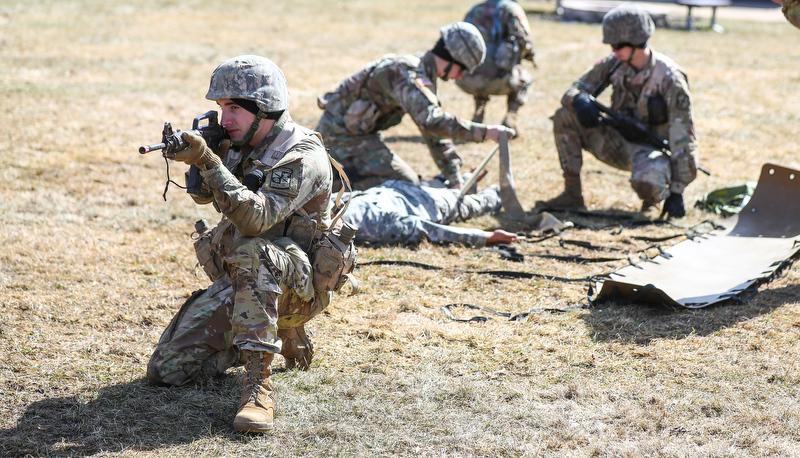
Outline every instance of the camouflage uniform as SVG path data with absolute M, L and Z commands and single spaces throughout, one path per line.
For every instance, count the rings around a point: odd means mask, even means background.
M 782 0 L 782 11 L 788 21 L 796 27 L 800 28 L 800 0 Z
M 660 202 L 666 198 L 670 192 L 680 194 L 696 176 L 695 150 L 697 146 L 691 108 L 691 98 L 685 72 L 670 59 L 650 48 L 653 54 L 648 65 L 639 72 L 625 61 L 608 77 L 609 71 L 620 61 L 612 54 L 599 61 L 579 78 L 568 90 L 562 99 L 562 108 L 558 109 L 553 117 L 555 142 L 565 175 L 579 175 L 582 165 L 582 150 L 586 149 L 601 161 L 616 168 L 632 172 L 630 182 L 640 198 L 648 204 Z M 611 109 L 640 120 L 662 138 L 668 139 L 672 158 L 649 146 L 633 143 L 627 140 L 614 128 L 604 125 L 593 128 L 584 128 L 578 121 L 572 109 L 573 98 L 581 92 L 598 94 L 612 84 Z M 667 121 L 657 125 L 648 124 L 648 98 L 660 95 L 665 100 L 667 108 Z
M 414 244 L 426 239 L 433 243 L 456 243 L 470 246 L 481 247 L 485 246 L 486 238 L 483 230 L 449 226 L 444 223 L 449 217 L 454 206 L 458 203 L 457 218 L 462 221 L 485 214 L 497 212 L 501 207 L 501 200 L 497 186 L 489 187 L 477 194 L 466 195 L 462 201 L 458 202 L 458 190 L 435 188 L 403 181 L 390 180 L 376 187 L 360 192 L 355 192 L 348 196 L 349 204 L 344 220 L 359 227 L 355 242 L 379 245 Z
M 418 183 L 418 175 L 384 143 L 381 132 L 400 123 L 405 113 L 409 114 L 419 128 L 437 166 L 451 184 L 463 183 L 460 172 L 462 161 L 456 150 L 452 140 L 475 142 L 482 142 L 486 139 L 487 126 L 462 119 L 443 110 L 437 94 L 437 74 L 435 56 L 429 51 L 422 55 L 388 55 L 370 64 L 341 83 L 336 90 L 320 97 L 320 104 L 325 110 L 316 128 L 321 134 L 332 156 L 342 164 L 355 189 L 365 189 L 387 180 L 394 179 Z
M 475 97 L 476 113 L 474 121 L 483 122 L 483 115 L 486 104 L 492 95 L 507 95 L 508 113 L 515 113 L 526 102 L 529 87 L 534 79 L 517 61 L 510 70 L 502 64 L 498 65 L 498 56 L 497 48 L 502 42 L 512 40 L 518 47 L 518 59 L 526 59 L 533 60 L 534 51 L 530 28 L 525 12 L 517 3 L 509 0 L 490 0 L 474 6 L 467 15 L 465 21 L 473 24 L 479 29 L 487 44 L 488 52 L 486 60 L 473 73 L 465 75 L 455 83 L 463 90 Z
M 245 146 L 239 151 L 232 149 L 222 158 L 225 166 L 201 172 L 209 192 L 194 199 L 199 203 L 212 202 L 223 215 L 220 224 L 195 243 L 199 260 L 214 283 L 207 289 L 196 292 L 181 308 L 164 332 L 148 365 L 147 377 L 154 383 L 180 385 L 196 379 L 203 372 L 217 374 L 236 364 L 241 350 L 272 352 L 286 351 L 279 336 L 279 329 L 297 327 L 324 309 L 330 303 L 331 293 L 315 291 L 312 282 L 312 271 L 307 252 L 310 241 L 286 231 L 306 214 L 321 228 L 326 229 L 330 223 L 330 204 L 332 173 L 328 157 L 319 135 L 294 123 L 286 111 L 278 120 L 264 141 L 256 148 Z M 253 170 L 262 170 L 267 178 L 256 194 L 248 190 L 240 181 Z

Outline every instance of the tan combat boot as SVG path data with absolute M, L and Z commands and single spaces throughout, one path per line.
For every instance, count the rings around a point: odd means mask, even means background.
M 268 431 L 273 427 L 274 403 L 270 396 L 271 390 L 268 378 L 271 374 L 270 365 L 274 357 L 273 353 L 247 350 L 247 357 L 244 389 L 238 412 L 233 422 L 235 431 L 260 433 Z
M 558 196 L 552 199 L 545 201 L 537 201 L 535 208 L 540 209 L 569 209 L 586 210 L 583 198 L 581 188 L 580 174 L 565 174 L 565 190 Z
M 278 329 L 278 336 L 284 342 L 280 353 L 285 359 L 286 370 L 290 370 L 296 367 L 300 370 L 307 370 L 313 358 L 313 347 L 309 339 L 304 330 L 304 324 L 294 328 Z
M 488 104 L 489 98 L 485 97 L 474 96 L 475 103 L 476 107 L 474 116 L 473 117 L 472 122 L 479 123 L 483 123 L 487 102 Z

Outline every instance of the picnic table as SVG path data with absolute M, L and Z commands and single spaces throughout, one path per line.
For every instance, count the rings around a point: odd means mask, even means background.
M 716 23 L 716 11 L 719 6 L 730 6 L 733 2 L 730 0 L 675 0 L 676 4 L 688 7 L 686 27 L 687 30 L 693 30 L 694 28 L 692 24 L 692 9 L 696 7 L 712 7 L 712 14 L 710 26 L 711 29 L 719 33 L 723 32 L 724 28 Z

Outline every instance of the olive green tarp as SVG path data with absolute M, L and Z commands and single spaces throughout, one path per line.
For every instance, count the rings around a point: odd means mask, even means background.
M 594 286 L 598 292 L 594 300 L 625 299 L 635 302 L 646 302 L 693 308 L 700 308 L 727 300 L 745 300 L 755 293 L 759 285 L 768 281 L 782 268 L 790 264 L 800 249 L 798 238 L 800 234 L 800 171 L 765 163 L 753 196 L 740 213 L 725 220 L 722 224 L 726 229 L 716 230 L 676 245 L 653 259 L 623 268 L 596 282 Z

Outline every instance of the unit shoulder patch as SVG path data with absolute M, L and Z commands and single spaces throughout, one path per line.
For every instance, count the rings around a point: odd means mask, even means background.
M 271 172 L 269 186 L 274 189 L 279 189 L 286 190 L 290 189 L 293 175 L 294 175 L 294 169 L 287 167 L 278 167 Z

